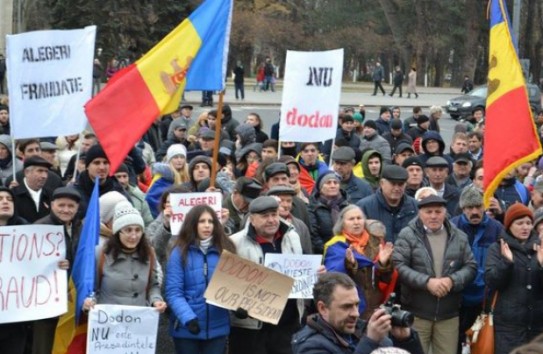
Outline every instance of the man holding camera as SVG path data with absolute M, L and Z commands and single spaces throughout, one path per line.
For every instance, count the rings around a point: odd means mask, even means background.
M 347 274 L 332 272 L 320 275 L 313 289 L 313 297 L 318 313 L 308 317 L 306 326 L 293 336 L 292 347 L 294 354 L 341 354 L 345 353 L 368 354 L 380 347 L 389 347 L 393 345 L 406 350 L 413 354 L 423 354 L 416 332 L 409 327 L 398 327 L 393 325 L 390 309 L 380 308 L 373 314 L 367 323 L 360 320 L 358 311 L 359 299 L 354 281 Z
M 420 200 L 418 204 L 419 209 L 418 217 L 411 221 L 400 233 L 394 247 L 393 262 L 398 272 L 401 288 L 401 302 L 404 309 L 413 313 L 415 318 L 413 327 L 418 331 L 425 354 L 430 351 L 434 354 L 455 354 L 457 350 L 459 319 L 459 310 L 463 289 L 472 282 L 476 274 L 476 264 L 466 235 L 447 220 L 447 202 L 441 197 L 433 195 Z

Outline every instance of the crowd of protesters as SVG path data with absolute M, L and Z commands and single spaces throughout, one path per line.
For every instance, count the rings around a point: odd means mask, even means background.
M 543 162 L 532 161 L 508 172 L 486 210 L 482 199 L 484 111 L 473 123 L 459 123 L 448 149 L 439 131 L 440 107 L 430 107 L 430 117 L 417 106 L 408 117 L 397 107 L 382 107 L 377 120 L 367 120 L 364 106 L 340 111 L 335 142 L 294 143 L 278 140 L 279 122 L 271 128 L 271 138 L 265 133 L 262 120 L 257 113 L 235 118 L 228 104 L 222 110 L 221 132 L 216 132 L 218 112 L 212 109 L 193 118 L 193 107 L 184 103 L 173 114 L 158 118 L 131 151 L 117 171 L 111 171 L 109 161 L 96 136 L 90 132 L 79 135 L 17 141 L 12 150 L 7 98 L 0 107 L 0 225 L 49 224 L 64 226 L 67 254 L 57 267 L 71 270 L 94 183 L 99 177 L 100 243 L 96 251 L 97 264 L 95 294 L 84 301 L 83 310 L 88 311 L 96 304 L 118 304 L 153 307 L 161 313 L 157 352 L 187 354 L 199 353 L 268 354 L 315 353 L 368 353 L 394 346 L 416 353 L 455 354 L 468 345 L 465 334 L 493 295 L 497 294 L 494 315 L 497 353 L 507 353 L 543 333 L 543 251 L 540 240 L 543 235 Z M 244 307 L 231 312 L 206 303 L 203 295 L 224 249 L 259 264 L 267 253 L 323 255 L 313 302 L 289 298 L 277 326 L 253 319 Z M 0 353 L 50 353 L 59 317 L 24 323 L 0 323 Z M 203 192 L 216 190 L 224 195 L 220 217 L 208 206 L 195 206 L 186 216 L 180 233 L 172 233 L 171 193 Z M 413 325 L 399 326 L 381 306 L 394 292 L 400 308 L 413 314 Z M 217 162 L 211 158 L 216 145 L 219 149 Z M 211 182 L 212 169 L 219 171 Z

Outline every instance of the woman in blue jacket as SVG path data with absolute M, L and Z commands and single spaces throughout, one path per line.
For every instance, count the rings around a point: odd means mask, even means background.
M 172 311 L 170 318 L 170 333 L 173 338 L 177 354 L 219 354 L 225 352 L 226 342 L 230 329 L 229 314 L 227 310 L 207 304 L 204 297 L 204 293 L 210 281 L 223 249 L 235 253 L 235 246 L 225 234 L 219 219 L 211 207 L 203 204 L 195 207 L 187 214 L 175 246 L 169 258 L 165 282 L 165 293 Z

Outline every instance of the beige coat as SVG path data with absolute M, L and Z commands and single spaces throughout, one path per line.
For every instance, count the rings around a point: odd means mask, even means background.
M 411 70 L 408 75 L 408 82 L 407 93 L 412 94 L 416 94 L 416 90 L 417 72 L 412 70 Z

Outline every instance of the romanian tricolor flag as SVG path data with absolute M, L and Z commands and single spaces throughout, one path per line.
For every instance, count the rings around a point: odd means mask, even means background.
M 69 283 L 69 295 L 68 312 L 61 317 L 57 326 L 52 354 L 84 354 L 86 346 L 87 326 L 86 316 L 81 316 L 83 301 L 93 293 L 95 284 L 96 264 L 95 249 L 99 239 L 100 222 L 99 209 L 99 179 L 96 178 L 95 183 L 86 214 L 77 249 Z
M 536 159 L 542 152 L 541 146 L 530 108 L 528 95 L 523 74 L 511 34 L 506 6 L 504 0 L 493 0 L 489 3 L 490 19 L 490 35 L 489 58 L 488 87 L 484 139 L 484 200 L 487 207 L 501 181 L 509 171 L 523 163 Z
M 232 11 L 232 0 L 205 0 L 194 12 L 139 60 L 116 75 L 114 80 L 110 81 L 102 91 L 85 105 L 85 111 L 90 123 L 110 161 L 110 173 L 114 174 L 130 150 L 148 129 L 155 119 L 162 115 L 170 113 L 177 109 L 188 78 L 193 89 L 219 90 L 223 88 L 226 70 L 226 59 Z

